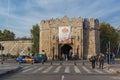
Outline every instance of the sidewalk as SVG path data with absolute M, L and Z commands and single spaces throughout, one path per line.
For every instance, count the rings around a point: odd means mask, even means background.
M 106 65 L 105 68 L 114 73 L 119 73 L 120 75 L 120 64 L 109 64 L 111 65 L 105 64 Z
M 22 68 L 18 65 L 14 65 L 6 64 L 0 64 L 0 76 L 1 76 L 11 73 L 15 72 L 20 69 Z
M 109 70 L 113 72 L 118 73 L 120 74 L 120 64 L 114 64 L 110 65 L 110 66 Z

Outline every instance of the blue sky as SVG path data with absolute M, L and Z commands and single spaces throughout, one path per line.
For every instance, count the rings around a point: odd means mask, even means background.
M 16 35 L 16 37 L 22 37 L 27 36 L 25 37 L 30 37 L 30 30 L 32 27 L 32 25 L 39 24 L 42 19 L 47 20 L 45 19 L 57 18 L 61 18 L 66 15 L 67 16 L 70 18 L 75 17 L 77 18 L 81 16 L 83 18 L 97 18 L 102 22 L 104 21 L 109 23 L 113 26 L 116 27 L 120 26 L 120 0 L 0 0 L 0 30 L 8 29 L 9 30 L 13 31 Z

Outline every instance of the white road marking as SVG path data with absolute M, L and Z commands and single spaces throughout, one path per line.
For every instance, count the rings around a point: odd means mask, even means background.
M 50 71 L 53 67 L 54 66 L 50 66 L 50 67 L 43 71 L 42 73 L 46 73 Z
M 108 73 L 113 73 L 111 71 L 104 69 L 104 71 L 106 71 Z
M 97 69 L 94 69 L 95 71 L 102 74 L 103 72 Z
M 119 80 L 120 80 L 120 77 L 112 77 L 112 79 Z
M 91 71 L 84 66 L 82 68 L 88 73 L 93 73 Z
M 65 73 L 70 73 L 70 71 L 69 66 L 66 66 L 65 69 Z
M 22 71 L 22 73 L 23 73 L 27 72 L 36 68 L 37 67 L 33 67 Z
M 32 66 L 27 66 L 22 69 L 26 69 Z
M 32 72 L 33 73 L 35 73 L 42 70 L 44 67 L 44 66 L 41 67 Z
M 65 78 L 63 74 L 61 77 L 61 80 L 65 80 L 63 79 Z
M 60 71 L 61 66 L 59 66 L 55 69 L 54 73 L 56 73 Z
M 32 66 L 26 66 L 22 68 L 21 71 L 25 70 L 31 67 Z
M 76 73 L 81 73 L 81 72 L 77 66 L 74 66 L 74 69 Z

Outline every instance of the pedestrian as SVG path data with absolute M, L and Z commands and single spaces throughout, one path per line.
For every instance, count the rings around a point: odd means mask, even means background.
M 112 57 L 113 55 L 111 51 L 110 56 L 110 62 L 108 63 L 112 64 Z
M 93 54 L 93 56 L 91 56 L 90 60 L 92 64 L 92 69 L 95 69 L 95 64 L 96 58 Z
M 111 59 L 112 57 L 111 62 L 113 65 L 115 62 L 115 54 L 116 53 L 112 52 L 112 56 Z
M 103 53 L 100 53 L 99 58 L 98 56 L 99 65 L 99 69 L 103 68 L 101 69 L 103 69 L 104 65 L 104 61 L 105 57 Z

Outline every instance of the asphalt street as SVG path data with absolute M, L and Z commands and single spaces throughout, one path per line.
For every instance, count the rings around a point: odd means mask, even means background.
M 109 71 L 106 69 L 98 69 L 98 67 L 95 68 L 97 69 L 93 69 L 92 70 L 91 65 L 89 62 L 85 64 L 85 66 L 82 65 L 82 61 L 79 65 L 75 65 L 69 64 L 67 66 L 67 62 L 65 62 L 64 65 L 59 65 L 59 62 L 58 64 L 56 63 L 58 65 L 48 65 L 49 63 L 45 65 L 37 64 L 31 65 L 33 64 L 23 64 L 19 65 L 23 68 L 18 71 L 18 72 L 11 74 L 1 77 L 0 76 L 0 80 L 120 80 L 120 75 L 115 73 L 113 73 Z

